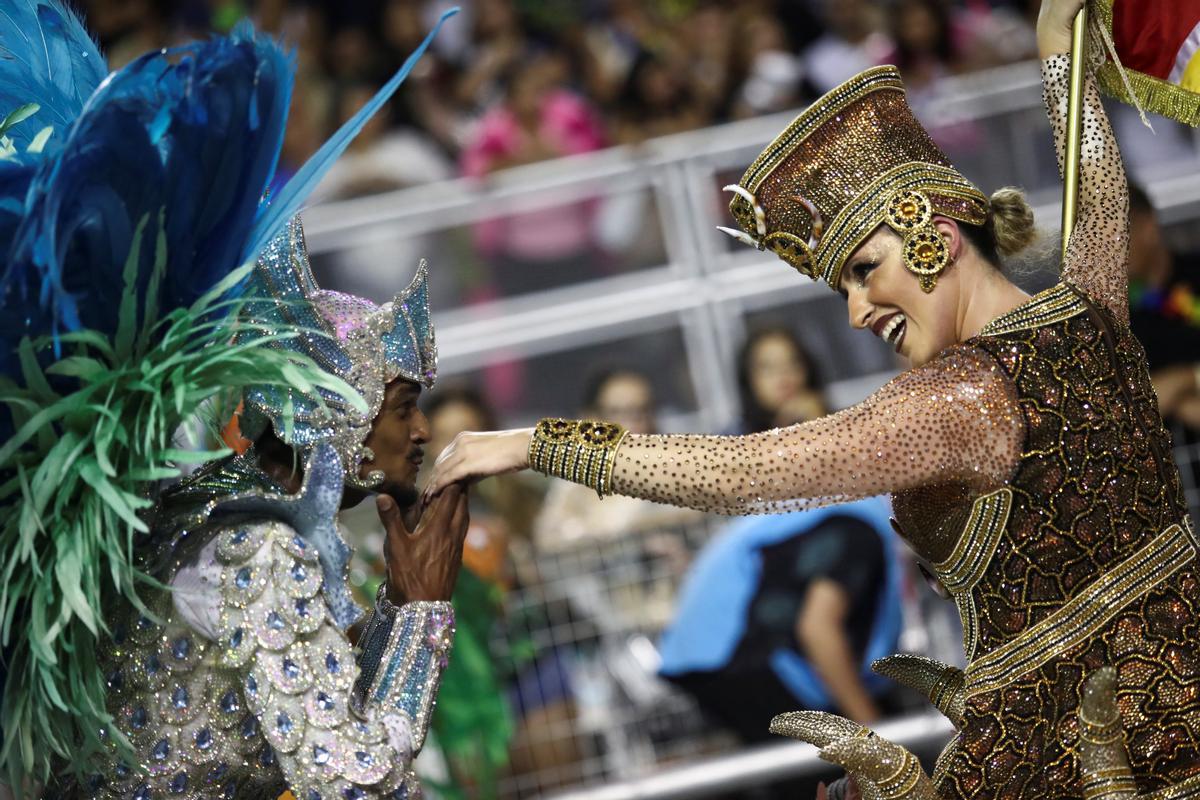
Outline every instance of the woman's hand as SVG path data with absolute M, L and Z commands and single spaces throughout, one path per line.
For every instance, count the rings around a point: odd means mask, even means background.
M 523 470 L 529 467 L 528 452 L 533 432 L 532 428 L 483 433 L 465 432 L 458 434 L 439 456 L 424 492 L 425 502 L 436 496 L 447 486 L 462 481 L 476 481 L 486 477 Z
M 1044 59 L 1052 56 L 1070 52 L 1072 40 L 1072 28 L 1075 17 L 1084 4 L 1084 0 L 1042 0 L 1037 23 L 1037 37 L 1039 56 Z

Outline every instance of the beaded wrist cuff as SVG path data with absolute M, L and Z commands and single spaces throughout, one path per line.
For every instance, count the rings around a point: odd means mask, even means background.
M 529 449 L 529 463 L 532 469 L 547 475 L 582 484 L 594 489 L 601 498 L 611 493 L 611 480 L 616 452 L 627 433 L 623 426 L 613 423 L 590 420 L 571 420 L 556 418 L 545 418 L 536 425 Z
M 454 633 L 454 614 L 452 605 L 446 601 L 414 601 L 398 606 L 387 600 L 382 589 L 377 596 L 376 610 L 359 640 L 361 653 L 358 661 L 360 672 L 355 688 L 355 709 L 363 714 L 368 706 L 373 705 L 387 712 L 401 711 L 411 721 L 414 750 L 420 750 L 442 673 L 447 664 Z

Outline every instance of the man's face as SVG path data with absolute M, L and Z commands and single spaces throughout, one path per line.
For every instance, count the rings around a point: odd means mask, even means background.
M 410 506 L 417 501 L 416 478 L 423 455 L 423 446 L 429 439 L 429 422 L 417 405 L 422 386 L 410 380 L 398 378 L 387 385 L 383 403 L 365 443 L 374 452 L 374 459 L 363 463 L 360 474 L 364 476 L 371 471 L 378 470 L 384 472 L 384 480 L 375 491 L 392 496 L 401 507 Z

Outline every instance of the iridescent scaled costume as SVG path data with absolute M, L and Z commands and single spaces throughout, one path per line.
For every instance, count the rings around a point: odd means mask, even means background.
M 406 796 L 416 791 L 410 760 L 420 746 L 454 627 L 449 603 L 377 604 L 354 651 L 343 632 L 362 615 L 345 589 L 347 550 L 333 519 L 347 483 L 363 489 L 379 482 L 364 444 L 388 380 L 432 384 L 437 363 L 422 266 L 411 286 L 385 307 L 318 289 L 308 267 L 296 211 L 347 144 L 404 79 L 434 33 L 378 93 L 264 203 L 282 145 L 294 65 L 285 49 L 244 22 L 230 34 L 146 54 L 112 74 L 79 20 L 59 0 L 8 0 L 0 17 L 0 252 L 0 565 L 0 609 L 4 678 L 2 780 L 19 795 L 135 798 L 276 796 L 289 786 L 299 799 Z M 190 455 L 177 449 L 173 434 L 215 398 L 241 394 L 252 435 L 271 426 L 304 466 L 303 489 L 288 495 L 259 469 L 256 452 L 213 463 L 163 493 Z
M 297 798 L 411 797 L 420 793 L 409 764 L 422 745 L 454 627 L 450 602 L 412 602 L 396 608 L 380 595 L 355 652 L 343 632 L 363 614 L 350 598 L 346 581 L 350 551 L 335 526 L 344 483 L 371 485 L 357 476 L 372 456 L 362 448 L 388 382 L 398 377 L 431 386 L 436 374 L 436 350 L 428 306 L 424 263 L 411 286 L 382 308 L 360 298 L 318 289 L 310 271 L 298 218 L 268 246 L 257 267 L 244 316 L 255 328 L 242 339 L 297 327 L 313 333 L 274 345 L 299 351 L 351 383 L 368 402 L 366 414 L 339 406 L 334 395 L 325 407 L 292 388 L 252 386 L 244 394 L 252 431 L 271 423 L 305 460 L 304 488 L 290 496 L 259 469 L 256 449 L 209 465 L 164 496 L 156 513 L 152 542 L 142 549 L 146 571 L 168 584 L 169 590 L 144 592 L 150 615 L 132 607 L 114 617 L 112 636 L 100 651 L 115 726 L 135 746 L 132 760 L 112 750 L 95 782 L 101 796 L 135 797 L 277 796 L 289 787 Z M 285 420 L 286 406 L 294 408 L 292 421 Z
M 1116 667 L 1115 693 L 1138 791 L 1159 799 L 1200 795 L 1200 591 L 1194 534 L 1140 346 L 1129 330 L 1126 302 L 1127 202 L 1124 169 L 1092 78 L 1086 90 L 1079 218 L 1065 258 L 1060 283 L 991 322 L 977 335 L 902 374 L 858 406 L 803 425 L 746 437 L 623 436 L 595 425 L 537 428 L 530 463 L 567 478 L 578 461 L 608 466 L 593 486 L 617 493 L 734 514 L 803 508 L 891 491 L 900 528 L 954 597 L 962 616 L 968 666 L 964 673 L 913 659 L 888 662 L 883 670 L 922 686 L 960 729 L 928 783 L 914 761 L 851 723 L 804 713 L 781 718 L 777 730 L 817 742 L 832 759 L 858 770 L 882 796 L 961 798 L 1082 798 L 1079 705 L 1084 680 L 1102 666 Z M 983 222 L 986 199 L 949 165 L 908 111 L 895 70 L 880 67 L 854 78 L 803 113 L 748 170 L 731 207 L 747 242 L 774 251 L 801 272 L 837 288 L 842 261 L 880 224 L 888 224 L 906 240 L 928 222 L 930 212 L 975 224 Z M 1065 142 L 1068 58 L 1046 59 L 1042 82 L 1060 156 Z M 536 456 L 546 448 L 572 451 L 550 464 Z

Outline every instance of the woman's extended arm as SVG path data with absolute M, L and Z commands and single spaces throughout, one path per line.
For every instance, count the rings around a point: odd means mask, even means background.
M 980 488 L 998 485 L 1010 476 L 1019 456 L 1024 426 L 1007 380 L 990 359 L 967 347 L 958 347 L 925 366 L 902 373 L 862 403 L 832 415 L 798 425 L 745 436 L 628 436 L 616 453 L 611 486 L 615 493 L 726 514 L 768 513 L 824 505 L 950 481 L 961 481 Z
M 1115 137 L 1101 102 L 1095 76 L 1089 71 L 1084 82 L 1081 161 L 1076 220 L 1062 267 L 1062 278 L 1085 292 L 1123 322 L 1128 322 L 1127 267 L 1129 244 L 1128 215 L 1128 190 L 1124 168 Z M 1043 22 L 1039 22 L 1040 49 L 1043 56 L 1042 72 L 1045 104 L 1052 125 L 1061 175 L 1065 156 L 1069 94 L 1070 56 L 1059 37 L 1047 42 L 1042 35 Z
M 968 346 L 957 346 L 923 367 L 904 372 L 859 405 L 830 416 L 791 427 L 748 436 L 626 435 L 613 457 L 611 490 L 615 493 L 726 514 L 764 513 L 828 504 L 949 481 L 962 481 L 980 489 L 996 486 L 1011 476 L 1019 457 L 1025 427 L 1008 381 L 991 359 Z M 461 434 L 439 459 L 426 493 L 434 494 L 455 481 L 527 468 L 530 430 L 487 434 Z

